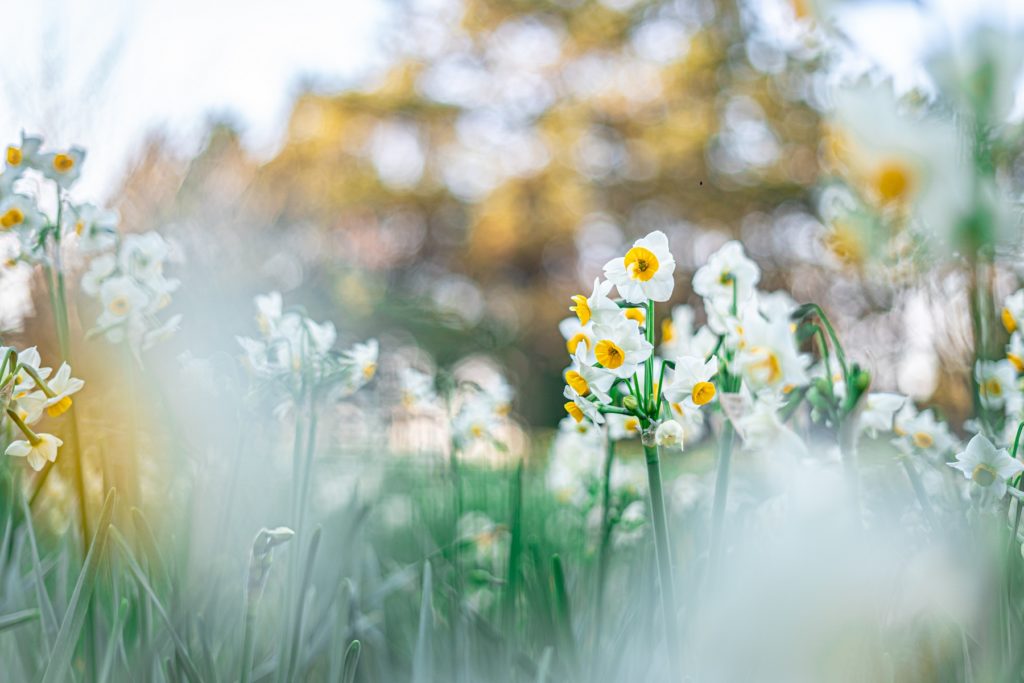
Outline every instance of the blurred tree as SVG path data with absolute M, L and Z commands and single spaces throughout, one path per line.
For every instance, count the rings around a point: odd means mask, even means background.
M 391 37 L 395 62 L 374 87 L 328 95 L 310 88 L 297 97 L 279 153 L 262 165 L 246 155 L 230 125 L 213 125 L 206 148 L 190 163 L 175 159 L 156 139 L 126 183 L 120 206 L 129 229 L 161 227 L 187 244 L 193 278 L 209 284 L 180 295 L 194 326 L 230 320 L 242 328 L 250 324 L 249 296 L 270 287 L 302 290 L 288 297 L 356 334 L 408 332 L 443 364 L 475 350 L 490 351 L 507 365 L 525 400 L 518 408 L 529 423 L 551 423 L 559 414 L 563 345 L 556 329 L 572 294 L 584 289 L 625 243 L 655 228 L 668 233 L 679 263 L 677 282 L 686 283 L 696 264 L 727 235 L 743 235 L 765 267 L 768 287 L 781 286 L 785 247 L 773 246 L 772 232 L 781 217 L 803 212 L 807 188 L 816 178 L 819 126 L 798 69 L 790 69 L 786 52 L 760 38 L 753 44 L 742 11 L 727 0 L 468 0 L 461 4 L 432 3 L 429 13 L 410 8 L 403 35 Z M 691 295 L 686 285 L 676 288 L 679 301 Z M 230 305 L 201 307 L 215 298 Z

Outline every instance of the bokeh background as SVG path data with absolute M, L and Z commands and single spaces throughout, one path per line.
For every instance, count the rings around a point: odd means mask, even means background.
M 240 0 L 160 2 L 50 0 L 5 8 L 13 27 L 1 75 L 0 134 L 13 141 L 23 129 L 56 144 L 82 143 L 90 152 L 76 198 L 100 200 L 121 212 L 124 231 L 157 229 L 180 244 L 186 261 L 175 272 L 185 283 L 173 306 L 188 315 L 172 346 L 201 356 L 236 351 L 233 337 L 252 328 L 251 296 L 274 288 L 353 338 L 380 336 L 385 346 L 417 343 L 443 366 L 472 353 L 485 353 L 505 366 L 521 397 L 516 409 L 525 424 L 551 427 L 560 416 L 563 341 L 556 330 L 571 294 L 587 290 L 604 262 L 636 237 L 658 228 L 670 236 L 680 284 L 726 239 L 739 237 L 764 270 L 763 289 L 789 289 L 797 299 L 821 301 L 855 354 L 876 374 L 876 388 L 893 388 L 936 403 L 953 416 L 968 409 L 964 321 L 946 314 L 957 287 L 937 276 L 899 283 L 848 265 L 829 249 L 813 206 L 822 175 L 823 115 L 830 103 L 830 79 L 859 72 L 892 78 L 900 91 L 928 89 L 918 66 L 930 43 L 955 31 L 965 12 L 986 12 L 985 6 L 961 3 L 813 3 L 802 0 L 428 0 L 357 2 Z M 50 324 L 35 317 L 30 269 L 20 267 L 3 272 L 0 323 L 36 341 Z M 800 27 L 811 14 L 840 25 L 850 41 L 827 50 Z M 674 302 L 698 303 L 687 286 L 677 286 Z

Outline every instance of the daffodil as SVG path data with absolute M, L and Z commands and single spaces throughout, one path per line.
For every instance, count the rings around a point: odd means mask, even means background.
M 645 303 L 648 299 L 659 302 L 668 301 L 673 291 L 675 262 L 669 250 L 668 239 L 662 231 L 655 231 L 642 238 L 637 240 L 624 257 L 612 259 L 604 267 L 604 273 L 607 279 L 614 284 L 623 298 L 629 303 Z
M 38 169 L 46 177 L 52 180 L 64 189 L 68 189 L 80 176 L 82 164 L 85 157 L 85 150 L 79 147 L 73 147 L 64 151 L 40 155 L 38 163 Z
M 707 263 L 696 271 L 693 278 L 693 289 L 695 293 L 714 304 L 716 308 L 730 308 L 734 300 L 738 306 L 750 300 L 760 279 L 761 272 L 757 264 L 747 257 L 741 244 L 736 241 L 729 241 L 708 258 Z
M 411 410 L 433 406 L 437 400 L 437 395 L 435 389 L 435 380 L 432 374 L 410 367 L 402 367 L 399 372 L 399 383 L 402 407 Z
M 628 378 L 633 376 L 639 366 L 652 354 L 653 345 L 645 339 L 635 324 L 624 318 L 613 323 L 594 326 L 594 355 L 597 362 L 604 368 L 619 378 Z
M 0 201 L 0 233 L 16 231 L 27 236 L 34 237 L 37 230 L 45 224 L 45 216 L 37 209 L 34 199 L 18 194 L 12 194 Z
M 999 361 L 979 361 L 975 367 L 975 380 L 977 384 L 979 397 L 983 406 L 989 409 L 1003 409 L 1012 410 L 1019 407 L 1022 402 L 1021 393 L 1018 386 L 1016 369 L 1009 359 Z
M 74 205 L 69 203 L 64 215 L 65 231 L 73 233 L 77 236 L 79 249 L 85 253 L 92 253 L 106 250 L 115 246 L 118 237 L 117 228 L 119 218 L 116 211 L 103 210 L 91 204 Z
M 1009 455 L 1005 449 L 997 449 L 986 436 L 979 434 L 973 437 L 964 450 L 956 455 L 956 462 L 947 463 L 949 466 L 962 472 L 965 477 L 1000 500 L 1006 493 L 1008 479 L 1024 470 L 1024 464 Z
M 703 357 L 683 356 L 676 359 L 671 382 L 664 387 L 663 394 L 670 403 L 683 404 L 689 407 L 697 408 L 708 404 L 715 398 L 717 391 L 712 379 L 718 372 L 718 359 L 713 357 L 706 361 Z
M 569 400 L 564 405 L 565 412 L 579 423 L 586 417 L 595 424 L 600 425 L 605 422 L 604 416 L 600 411 L 597 405 L 583 397 L 570 386 L 565 386 L 563 392 L 563 396 Z
M 808 382 L 806 371 L 807 359 L 800 354 L 788 319 L 769 321 L 755 311 L 751 311 L 742 321 L 742 333 L 735 365 L 749 387 L 756 392 L 764 388 L 771 388 L 784 392 Z
M 907 403 L 907 397 L 898 394 L 874 392 L 867 394 L 864 398 L 864 403 L 860 415 L 860 427 L 872 435 L 882 432 L 889 432 L 893 430 L 895 414 Z
M 1005 328 L 1008 333 L 1016 333 L 1024 320 L 1024 289 L 1019 289 L 1005 299 L 1003 307 L 1001 310 L 1001 319 Z
M 41 358 L 37 348 L 33 346 L 18 352 L 17 357 L 12 395 L 15 400 L 36 388 L 36 382 L 34 376 L 44 380 L 50 376 L 51 368 L 41 366 Z M 6 348 L 0 347 L 0 352 L 7 352 Z M 25 369 L 29 368 L 31 372 Z
M 574 355 L 581 350 L 588 363 L 592 364 L 596 362 L 594 354 L 595 341 L 594 334 L 594 325 L 591 320 L 585 325 L 581 324 L 577 317 L 573 316 L 562 320 L 559 324 L 559 330 L 566 342 L 566 349 L 569 355 Z
M 85 381 L 71 376 L 71 367 L 65 362 L 60 367 L 52 378 L 46 382 L 48 389 L 43 391 L 46 395 L 45 408 L 50 416 L 59 416 L 68 410 L 72 404 L 71 396 L 81 390 Z
M 165 263 L 172 259 L 173 251 L 173 245 L 155 231 L 151 231 L 139 234 L 134 233 L 125 236 L 121 245 L 118 256 L 120 269 L 126 274 L 143 283 L 149 283 L 162 278 Z
M 257 309 L 257 321 L 261 334 L 268 336 L 275 334 L 279 327 L 283 312 L 283 299 L 280 292 L 273 291 L 265 295 L 257 295 L 254 299 Z
M 659 424 L 655 431 L 655 440 L 658 446 L 663 447 L 677 447 L 682 448 L 684 444 L 684 431 L 682 425 L 673 419 L 668 419 Z
M 572 355 L 572 365 L 563 373 L 566 384 L 581 396 L 586 397 L 592 394 L 602 403 L 606 404 L 611 402 L 611 398 L 608 393 L 617 378 L 613 373 L 602 368 L 589 365 L 582 351 L 578 349 L 576 354 Z
M 908 402 L 896 415 L 894 422 L 894 433 L 898 436 L 897 445 L 906 452 L 918 452 L 930 455 L 943 455 L 952 449 L 956 442 L 945 423 L 937 420 L 930 409 L 919 413 L 914 409 L 913 405 Z
M 453 435 L 454 440 L 461 448 L 475 441 L 490 441 L 495 439 L 495 433 L 500 425 L 499 417 L 486 401 L 475 401 L 471 399 L 465 402 L 452 421 Z
M 149 297 L 147 293 L 134 279 L 124 275 L 115 275 L 104 280 L 99 289 L 99 297 L 103 306 L 103 311 L 97 319 L 98 327 L 108 331 L 108 336 L 113 342 L 123 337 L 123 330 L 118 327 L 134 316 L 140 315 L 149 303 Z M 111 338 L 110 331 L 116 331 L 115 337 Z
M 16 440 L 10 443 L 5 452 L 6 456 L 17 457 L 25 457 L 33 470 L 40 472 L 47 462 L 55 462 L 59 447 L 63 444 L 62 440 L 53 435 L 45 433 L 33 434 L 34 440 Z
M 615 441 L 618 441 L 630 438 L 634 438 L 640 435 L 640 423 L 638 418 L 632 415 L 626 415 L 615 413 L 610 413 L 605 415 L 607 423 L 609 438 Z
M 1015 370 L 1019 373 L 1024 372 L 1024 338 L 1019 331 L 1010 335 L 1009 343 L 1006 348 L 1006 359 L 1013 365 Z
M 607 296 L 614 284 L 609 281 L 603 281 L 595 277 L 593 291 L 589 297 L 579 294 L 571 297 L 573 303 L 570 307 L 570 311 L 574 312 L 581 325 L 587 326 L 592 320 L 597 321 L 607 320 L 609 316 L 617 316 L 621 314 L 618 306 Z
M 83 291 L 90 296 L 95 297 L 99 295 L 100 288 L 104 280 L 114 274 L 117 268 L 117 257 L 113 254 L 102 254 L 92 259 L 89 268 L 82 276 L 81 285 Z
M 377 371 L 379 358 L 379 345 L 376 339 L 356 344 L 343 354 L 343 362 L 347 369 L 348 375 L 344 385 L 349 392 L 354 392 L 366 385 L 375 377 Z
M 737 430 L 742 436 L 745 446 L 749 449 L 766 453 L 802 457 L 807 454 L 807 446 L 799 436 L 779 418 L 778 412 L 781 406 L 781 400 L 775 395 L 767 393 L 758 396 L 749 410 L 736 423 Z

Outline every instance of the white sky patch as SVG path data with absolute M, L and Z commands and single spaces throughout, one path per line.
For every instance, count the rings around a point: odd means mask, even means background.
M 246 145 L 258 156 L 269 157 L 279 143 L 300 79 L 309 78 L 334 91 L 353 84 L 385 63 L 378 41 L 392 12 L 384 0 L 111 0 L 42 0 L 7 4 L 5 8 L 5 67 L 0 78 L 0 142 L 16 141 L 21 130 L 43 134 L 51 145 L 82 144 L 90 152 L 76 196 L 101 199 L 114 190 L 130 156 L 149 132 L 159 130 L 184 152 L 197 150 L 210 115 L 226 117 L 241 127 Z

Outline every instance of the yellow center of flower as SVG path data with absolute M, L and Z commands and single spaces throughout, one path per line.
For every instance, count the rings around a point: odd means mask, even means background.
M 1012 313 L 1008 308 L 1004 307 L 1001 312 L 1001 320 L 1007 332 L 1012 334 L 1018 328 L 1017 323 Z
M 623 422 L 624 429 L 628 432 L 637 431 L 639 427 L 639 422 L 638 418 L 634 417 L 629 417 Z
M 932 436 L 925 432 L 917 432 L 912 435 L 913 442 L 918 448 L 925 449 L 930 447 L 934 444 L 934 440 Z
M 1002 394 L 1002 387 L 997 378 L 990 378 L 985 380 L 979 388 L 982 394 L 987 397 L 996 398 L 1001 398 Z
M 582 421 L 584 416 L 582 411 L 578 405 L 572 401 L 564 403 L 564 410 L 578 423 Z
M 589 384 L 581 374 L 573 370 L 568 370 L 565 375 L 566 383 L 581 396 L 585 396 L 589 394 L 590 391 Z
M 749 351 L 753 354 L 762 356 L 759 359 L 753 362 L 749 366 L 752 372 L 756 373 L 760 380 L 765 384 L 776 384 L 782 377 L 782 372 L 780 360 L 776 354 L 769 349 L 762 347 L 754 347 Z
M 1007 358 L 1014 366 L 1018 373 L 1024 372 L 1024 359 L 1017 355 L 1012 353 L 1007 353 Z
M 860 235 L 853 229 L 842 223 L 837 223 L 834 228 L 825 238 L 825 244 L 832 253 L 845 264 L 852 265 L 864 263 L 866 255 L 866 249 Z
M 52 163 L 54 170 L 60 173 L 65 173 L 69 171 L 74 167 L 75 163 L 74 159 L 70 155 L 59 153 L 55 155 Z
M 639 325 L 643 325 L 646 317 L 643 309 L 631 307 L 625 310 L 625 316 L 627 319 L 635 321 Z
M 7 162 L 9 166 L 16 166 L 20 165 L 23 159 L 23 154 L 20 148 L 13 146 L 8 146 L 6 156 Z
M 18 207 L 12 207 L 0 217 L 0 226 L 6 229 L 13 227 L 22 223 L 25 217 L 23 212 Z
M 732 284 L 734 280 L 734 276 L 732 275 L 731 271 L 724 271 L 720 274 L 719 281 L 719 285 L 726 286 Z
M 506 402 L 496 405 L 494 409 L 494 413 L 499 416 L 508 416 L 511 412 L 511 404 Z
M 581 324 L 586 325 L 590 320 L 591 316 L 591 312 L 587 298 L 583 295 L 578 294 L 571 297 L 571 299 L 575 305 L 570 307 L 570 311 L 575 312 Z
M 674 340 L 676 335 L 675 330 L 675 325 L 671 319 L 663 319 L 662 324 L 661 335 L 662 343 L 669 343 Z
M 85 224 L 84 220 L 79 219 L 75 224 L 74 230 L 76 234 L 80 236 L 84 232 Z
M 475 438 L 481 438 L 484 434 L 484 430 L 482 426 L 478 424 L 473 424 L 469 430 L 470 434 Z
M 108 307 L 111 313 L 117 316 L 125 316 L 130 310 L 131 306 L 127 297 L 119 296 L 111 300 Z
M 911 188 L 912 182 L 912 171 L 899 161 L 890 161 L 885 163 L 879 168 L 872 181 L 872 187 L 883 204 L 887 204 L 905 199 Z
M 707 404 L 714 398 L 716 391 L 715 387 L 711 382 L 703 381 L 695 384 L 692 390 L 692 399 L 695 404 L 699 406 Z
M 621 347 L 620 347 L 611 340 L 605 339 L 598 342 L 595 348 L 595 354 L 598 361 L 603 367 L 610 369 L 616 369 L 622 366 L 625 360 L 625 354 Z
M 573 356 L 576 352 L 577 348 L 580 343 L 584 343 L 588 351 L 591 347 L 591 339 L 585 334 L 581 332 L 571 337 L 567 342 L 566 346 L 569 354 Z
M 56 417 L 61 415 L 69 409 L 73 403 L 72 398 L 68 396 L 64 396 L 57 402 L 47 408 L 46 412 L 52 417 Z
M 377 368 L 377 363 L 368 363 L 362 368 L 362 373 L 365 379 L 369 380 L 373 378 L 376 372 Z
M 646 282 L 652 279 L 659 269 L 659 262 L 654 253 L 647 249 L 642 247 L 632 247 L 624 257 L 624 261 L 627 272 L 632 279 Z
M 998 474 L 989 464 L 981 463 L 976 466 L 972 473 L 972 479 L 981 486 L 986 487 L 991 485 L 995 482 Z

